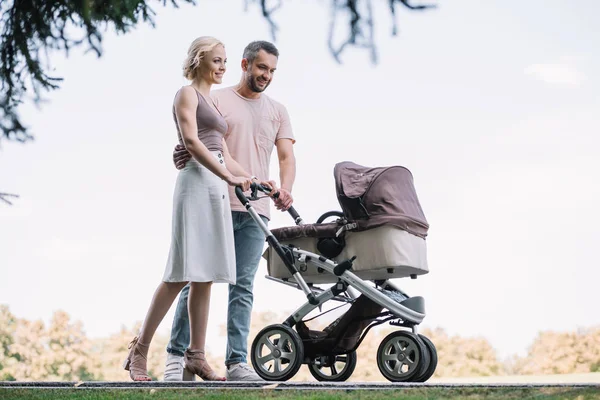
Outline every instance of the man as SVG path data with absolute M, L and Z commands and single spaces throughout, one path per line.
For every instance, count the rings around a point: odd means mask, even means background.
M 263 41 L 254 41 L 245 48 L 241 65 L 243 73 L 238 85 L 212 92 L 211 97 L 228 124 L 228 131 L 225 138 L 230 153 L 237 162 L 258 181 L 266 182 L 269 178 L 269 165 L 273 146 L 277 148 L 280 172 L 280 194 L 275 203 L 276 208 L 283 211 L 288 209 L 293 201 L 291 193 L 295 177 L 295 159 L 293 151 L 294 138 L 286 108 L 262 93 L 270 84 L 277 66 L 279 52 L 273 44 Z M 236 285 L 229 285 L 229 296 L 227 322 L 226 379 L 233 381 L 257 381 L 262 380 L 247 363 L 247 344 L 253 300 L 253 284 L 265 241 L 264 234 L 235 196 L 231 187 L 230 194 L 236 256 Z M 185 287 L 180 296 L 172 328 L 171 337 L 167 350 L 168 354 L 164 379 L 168 381 L 183 379 L 183 354 L 190 340 L 187 300 L 189 287 Z M 266 224 L 269 218 L 270 198 L 265 198 L 252 203 L 254 208 Z M 174 152 L 174 159 L 177 167 L 182 168 L 191 156 L 179 145 Z M 273 186 L 275 182 L 268 181 Z

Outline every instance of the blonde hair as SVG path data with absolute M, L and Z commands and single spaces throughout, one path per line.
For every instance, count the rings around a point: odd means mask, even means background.
M 194 80 L 197 71 L 205 54 L 218 45 L 224 46 L 222 42 L 213 37 L 207 36 L 202 36 L 193 41 L 188 50 L 188 54 L 183 65 L 183 76 L 189 80 Z

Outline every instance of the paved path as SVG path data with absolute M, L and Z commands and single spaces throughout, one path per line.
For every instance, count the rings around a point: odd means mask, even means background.
M 39 388 L 70 389 L 74 388 L 99 389 L 128 388 L 175 388 L 238 389 L 315 390 L 384 390 L 408 388 L 505 388 L 576 388 L 591 388 L 596 387 L 600 391 L 600 383 L 538 384 L 504 384 L 500 383 L 494 384 L 478 384 L 410 383 L 380 383 L 338 382 L 334 383 L 312 382 L 205 382 L 201 381 L 195 382 L 164 382 L 160 381 L 148 382 L 31 382 L 6 382 L 0 381 L 0 388 Z

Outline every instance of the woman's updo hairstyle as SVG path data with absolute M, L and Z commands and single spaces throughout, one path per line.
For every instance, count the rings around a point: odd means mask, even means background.
M 214 37 L 202 36 L 193 41 L 188 50 L 188 54 L 183 65 L 183 76 L 189 80 L 194 80 L 198 69 L 206 53 L 211 51 L 217 45 L 223 45 L 223 43 Z

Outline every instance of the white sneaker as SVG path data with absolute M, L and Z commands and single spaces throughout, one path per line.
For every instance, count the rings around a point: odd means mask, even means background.
M 167 353 L 167 357 L 164 375 L 164 381 L 183 381 L 184 363 L 184 357 L 175 354 Z
M 264 381 L 247 363 L 236 363 L 238 364 L 233 364 L 227 367 L 226 372 L 226 377 L 227 381 Z

